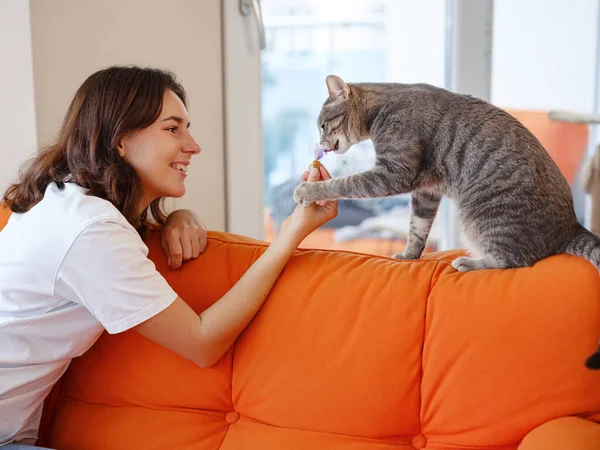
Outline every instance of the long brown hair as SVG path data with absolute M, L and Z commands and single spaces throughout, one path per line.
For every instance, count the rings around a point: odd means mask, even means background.
M 48 185 L 54 181 L 61 189 L 68 179 L 89 190 L 89 194 L 110 201 L 143 236 L 148 226 L 148 208 L 157 223 L 164 224 L 166 216 L 162 206 L 162 198 L 156 199 L 140 216 L 139 206 L 143 193 L 140 179 L 134 170 L 120 155 L 116 148 L 120 140 L 126 135 L 151 125 L 160 115 L 163 104 L 163 95 L 167 89 L 172 90 L 187 107 L 187 100 L 185 92 L 172 73 L 164 70 L 131 66 L 114 66 L 96 72 L 87 78 L 74 95 L 55 142 L 43 149 L 22 167 L 18 181 L 10 186 L 4 194 L 3 200 L 13 212 L 21 213 L 29 210 L 42 199 Z

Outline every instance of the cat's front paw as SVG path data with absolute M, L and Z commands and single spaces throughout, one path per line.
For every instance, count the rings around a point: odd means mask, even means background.
M 297 186 L 293 195 L 294 199 L 297 203 L 301 204 L 306 207 L 310 206 L 313 203 L 317 200 L 319 200 L 316 195 L 317 193 L 315 184 L 310 182 L 304 182 Z

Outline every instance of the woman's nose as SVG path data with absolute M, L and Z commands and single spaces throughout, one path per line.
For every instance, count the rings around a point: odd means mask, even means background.
M 189 138 L 185 144 L 183 150 L 185 153 L 198 154 L 202 151 L 200 147 L 193 138 L 193 137 L 189 136 Z

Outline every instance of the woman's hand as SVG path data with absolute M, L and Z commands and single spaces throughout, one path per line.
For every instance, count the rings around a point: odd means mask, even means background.
M 205 250 L 207 241 L 207 233 L 206 229 L 199 219 L 191 210 L 181 209 L 170 214 L 162 230 L 161 245 L 168 259 L 168 264 L 171 269 L 175 270 L 181 267 L 183 262 L 197 257 Z
M 307 207 L 299 204 L 288 218 L 283 221 L 281 228 L 280 233 L 290 233 L 298 239 L 298 244 L 313 231 L 337 216 L 338 210 L 338 201 L 327 201 L 325 200 L 314 203 Z M 315 182 L 323 181 L 331 179 L 331 176 L 325 167 L 321 164 L 318 169 L 313 167 L 310 172 L 305 172 L 301 177 L 302 181 Z

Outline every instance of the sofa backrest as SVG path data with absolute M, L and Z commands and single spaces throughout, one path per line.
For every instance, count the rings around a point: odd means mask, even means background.
M 104 334 L 86 355 L 74 360 L 63 381 L 49 426 L 40 443 L 61 448 L 113 448 L 116 436 L 123 448 L 192 448 L 193 442 L 203 442 L 201 448 L 237 448 L 251 435 L 260 440 L 257 448 L 268 448 L 269 435 L 295 431 L 377 442 L 404 443 L 422 448 L 427 441 L 434 448 L 515 448 L 528 431 L 553 418 L 574 415 L 600 421 L 600 373 L 586 370 L 582 362 L 596 347 L 600 332 L 600 283 L 597 271 L 585 260 L 564 254 L 547 259 L 530 268 L 458 273 L 449 264 L 455 253 L 438 253 L 412 263 L 339 251 L 298 250 L 283 272 L 260 312 L 227 354 L 212 368 L 202 369 L 148 341 L 133 331 L 112 335 Z M 149 238 L 150 257 L 183 299 L 199 313 L 223 295 L 266 248 L 264 244 L 230 234 L 211 232 L 206 253 L 177 271 L 168 270 L 156 233 Z

